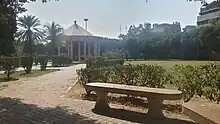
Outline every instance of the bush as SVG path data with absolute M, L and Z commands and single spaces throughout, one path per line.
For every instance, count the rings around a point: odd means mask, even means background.
M 35 57 L 34 60 L 34 64 L 37 66 L 39 62 L 39 61 L 38 57 Z
M 117 65 L 120 64 L 118 65 L 122 65 L 124 64 L 124 60 L 122 59 L 108 59 L 106 60 L 102 57 L 91 57 L 87 59 L 86 62 L 86 67 L 89 68 L 100 68 L 104 67 Z
M 178 89 L 179 90 L 183 92 L 184 100 L 186 102 L 188 102 L 195 94 L 202 95 L 202 93 L 200 89 L 202 89 L 202 84 L 200 77 L 201 79 L 201 72 L 198 68 L 198 67 L 191 66 L 189 65 L 185 66 L 181 65 L 176 65 L 172 70 L 172 77 L 173 75 L 172 81 L 174 84 Z
M 85 68 L 87 69 L 83 69 L 77 70 L 78 79 L 79 83 L 83 86 L 87 94 L 90 94 L 91 91 L 86 88 L 86 84 L 89 83 L 89 72 L 90 74 L 89 69 Z
M 122 59 L 107 59 L 109 60 L 105 60 L 105 65 L 108 66 L 122 65 L 124 64 L 124 60 Z
M 33 57 L 31 56 L 25 56 L 21 57 L 21 65 L 24 69 L 26 73 L 30 73 L 32 69 L 33 63 Z
M 112 79 L 113 83 L 117 83 L 121 84 L 130 85 L 140 86 L 156 88 L 163 88 L 165 83 L 170 80 L 165 69 L 164 70 L 161 66 L 153 65 L 134 65 L 128 64 L 130 65 L 120 65 L 114 66 L 112 72 L 113 70 Z
M 204 96 L 211 101 L 217 101 L 218 104 L 220 101 L 220 65 L 212 63 L 210 64 L 198 66 L 190 66 L 176 65 L 172 70 L 172 81 L 178 89 L 179 90 L 183 92 L 184 96 L 184 101 L 186 102 L 190 100 L 193 96 L 197 95 L 201 97 L 202 96 Z
M 90 57 L 88 58 L 87 58 L 85 62 L 86 62 L 86 68 L 100 68 L 105 66 L 105 62 L 103 57 Z
M 41 55 L 37 57 L 39 58 L 38 59 L 40 63 L 40 65 L 41 71 L 45 71 L 46 69 L 49 57 L 46 55 Z
M 114 50 L 116 51 L 106 51 L 101 55 L 106 59 L 123 59 L 124 57 L 124 53 L 123 52 L 119 50 Z
M 20 58 L 16 57 L 2 57 L 4 58 L 0 58 L 0 68 L 6 72 L 3 74 L 6 74 L 6 80 L 8 80 L 8 82 L 11 78 L 11 74 L 15 71 L 14 70 L 19 67 L 20 63 Z
M 168 75 L 166 71 L 163 67 L 156 65 L 151 65 L 141 64 L 143 65 L 138 65 L 136 66 L 138 74 L 137 82 L 139 86 L 142 86 L 156 88 L 164 88 L 164 84 L 168 82 L 169 82 L 170 78 L 169 79 Z
M 202 86 L 203 87 L 202 91 L 204 96 L 211 101 L 216 101 L 218 104 L 220 101 L 220 65 L 212 63 L 211 64 L 205 65 L 200 66 L 201 72 L 202 70 L 202 74 L 201 78 L 203 83 Z
M 130 65 L 117 65 L 113 67 L 112 72 L 113 73 L 111 79 L 113 84 L 114 83 L 118 84 L 131 85 L 135 85 L 139 82 L 137 82 L 138 75 L 139 77 L 138 71 L 135 65 L 134 65 L 128 64 Z
M 70 57 L 60 56 L 53 56 L 52 59 L 52 66 L 56 67 L 63 66 L 70 66 L 68 65 L 72 64 L 72 59 Z
M 79 81 L 84 87 L 86 90 L 86 84 L 92 82 L 100 82 L 98 81 L 105 82 L 110 82 L 118 84 L 130 85 L 139 86 L 144 86 L 149 87 L 160 88 L 164 87 L 165 82 L 168 81 L 169 78 L 167 78 L 167 72 L 161 66 L 153 65 L 134 65 L 128 64 L 130 65 L 116 65 L 111 67 L 93 68 L 89 68 L 81 69 L 77 71 Z

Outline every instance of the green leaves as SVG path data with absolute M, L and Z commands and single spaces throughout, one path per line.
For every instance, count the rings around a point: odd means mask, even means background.
M 220 65 L 212 63 L 210 63 L 210 64 L 198 66 L 189 66 L 191 65 L 185 66 L 181 65 L 177 65 L 173 68 L 171 73 L 172 77 L 172 81 L 177 88 L 183 92 L 185 102 L 189 101 L 194 95 L 203 96 L 204 96 L 211 101 L 217 101 L 219 104 L 220 94 L 219 96 L 220 86 Z
M 157 88 L 163 88 L 165 83 L 169 82 L 170 78 L 167 73 L 165 69 L 164 70 L 161 66 L 155 65 L 133 65 L 129 64 L 127 65 L 123 65 L 117 64 L 117 65 L 110 67 L 112 66 L 97 68 L 87 68 L 78 70 L 77 72 L 80 84 L 82 84 L 86 89 L 86 83 L 93 82 L 101 81 L 102 82 L 110 82 L 118 84 L 130 85 L 141 86 Z
M 3 57 L 1 58 L 0 59 L 0 69 L 4 70 L 6 75 L 6 79 L 9 81 L 11 79 L 11 75 L 15 70 L 15 69 L 19 67 L 20 63 L 20 58 L 16 57 Z

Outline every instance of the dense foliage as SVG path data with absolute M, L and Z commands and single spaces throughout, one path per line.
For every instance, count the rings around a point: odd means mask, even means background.
M 4 70 L 6 72 L 4 73 L 6 76 L 6 80 L 10 81 L 9 80 L 11 79 L 11 75 L 15 70 L 16 69 L 20 66 L 20 58 L 16 57 L 3 57 L 1 58 L 0 59 L 0 70 Z
M 220 65 L 212 63 L 211 64 L 196 66 L 189 66 L 191 65 L 185 66 L 179 65 L 174 67 L 172 70 L 172 81 L 178 89 L 182 91 L 183 92 L 185 101 L 189 101 L 194 95 L 203 96 L 212 101 L 217 101 L 218 104 L 220 101 L 220 76 L 219 78 L 220 72 Z
M 47 39 L 51 41 L 49 44 L 51 45 L 50 51 L 49 49 L 51 55 L 56 55 L 55 52 L 59 45 L 59 39 L 60 41 L 59 36 L 61 36 L 63 33 L 63 28 L 58 24 L 57 24 L 53 21 L 50 25 L 46 25 L 44 26 L 46 29 Z
M 23 67 L 26 73 L 30 73 L 32 69 L 34 59 L 33 56 L 22 56 L 21 59 L 21 67 Z
M 49 57 L 46 55 L 39 55 L 38 58 L 38 60 L 40 64 L 41 71 L 45 71 L 47 66 Z
M 214 50 L 217 52 L 218 47 L 210 47 L 210 45 L 213 46 L 214 39 L 219 37 L 219 34 L 210 32 L 207 28 L 209 28 L 217 32 L 218 30 L 218 26 L 212 26 L 199 29 L 194 28 L 189 30 L 180 31 L 180 26 L 177 24 L 165 24 L 170 26 L 164 27 L 164 31 L 155 31 L 155 27 L 152 28 L 150 23 L 145 23 L 138 26 L 133 25 L 129 28 L 128 33 L 119 35 L 119 37 L 124 46 L 122 50 L 124 51 L 124 55 L 128 58 L 133 59 L 172 59 L 195 60 L 211 60 L 212 56 L 211 51 Z M 160 25 L 165 25 L 164 23 Z
M 166 70 L 162 67 L 157 65 L 149 65 L 145 64 L 139 65 L 125 64 L 127 65 L 118 64 L 109 66 L 105 66 L 105 64 L 98 64 L 104 66 L 97 66 L 91 65 L 84 69 L 81 69 L 77 71 L 79 81 L 85 88 L 88 94 L 91 92 L 86 89 L 86 84 L 90 82 L 106 82 L 119 84 L 130 85 L 149 87 L 156 88 L 164 88 L 169 85 L 175 86 L 178 90 L 182 91 L 185 103 L 189 101 L 195 96 L 205 97 L 211 101 L 216 101 L 218 104 L 220 101 L 220 65 L 218 64 L 212 63 L 204 65 L 197 66 L 185 65 L 175 65 L 170 71 Z
M 89 68 L 100 68 L 109 66 L 118 65 L 116 64 L 122 65 L 124 64 L 124 60 L 122 59 L 106 59 L 103 57 L 91 57 L 87 59 L 86 58 L 85 64 L 86 62 L 86 67 Z
M 57 67 L 66 66 L 70 66 L 68 65 L 72 64 L 72 59 L 70 57 L 62 56 L 53 56 L 52 59 L 52 66 Z

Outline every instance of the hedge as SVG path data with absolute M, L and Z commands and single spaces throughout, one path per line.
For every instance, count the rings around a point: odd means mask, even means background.
M 193 96 L 197 95 L 201 97 L 204 96 L 211 101 L 216 101 L 218 104 L 220 101 L 220 65 L 215 63 L 209 63 L 211 64 L 196 66 L 189 66 L 191 65 L 186 66 L 180 65 L 176 65 L 172 70 L 172 78 L 171 78 L 173 83 L 178 89 L 182 91 L 184 95 L 184 99 L 186 102 L 190 100 Z
M 60 56 L 53 56 L 52 59 L 52 66 L 58 67 L 61 66 L 70 66 L 68 65 L 72 64 L 72 59 L 70 57 Z
M 89 68 L 98 68 L 117 65 L 122 65 L 124 64 L 124 60 L 122 59 L 105 59 L 102 57 L 93 57 L 86 59 L 85 63 L 86 61 L 86 67 Z
M 12 78 L 10 77 L 11 75 L 15 70 L 15 69 L 19 67 L 20 63 L 20 58 L 16 57 L 1 57 L 0 60 L 0 66 L 1 70 L 3 70 L 6 72 L 3 74 L 6 74 L 6 80 L 10 81 L 9 80 Z
M 40 65 L 41 71 L 45 71 L 46 69 L 49 57 L 50 56 L 44 55 L 40 55 L 39 54 L 38 59 L 40 63 Z
M 211 101 L 219 103 L 220 101 L 220 65 L 215 63 L 211 63 L 206 65 L 195 66 L 187 65 L 188 66 L 182 65 L 175 65 L 171 70 L 167 71 L 162 67 L 157 65 L 144 65 L 146 64 L 138 65 L 120 65 L 120 64 L 113 66 L 107 66 L 99 67 L 103 64 L 91 64 L 90 62 L 89 68 L 81 69 L 77 71 L 78 75 L 79 81 L 84 87 L 86 90 L 86 84 L 90 82 L 97 82 L 97 81 L 114 83 L 119 84 L 131 85 L 148 87 L 159 88 L 164 88 L 166 84 L 171 84 L 175 86 L 178 90 L 182 91 L 185 103 L 189 101 L 195 96 L 205 97 Z M 90 91 L 86 92 L 90 94 Z M 100 68 L 93 68 L 98 67 Z
M 111 67 L 93 68 L 89 68 L 81 69 L 77 71 L 79 81 L 85 88 L 87 92 L 86 86 L 87 83 L 92 82 L 109 82 L 117 84 L 133 85 L 138 86 L 142 86 L 158 88 L 163 88 L 165 83 L 166 83 L 167 77 L 166 71 L 162 67 L 155 65 L 134 65 L 128 64 L 130 65 L 116 65 Z M 86 93 L 90 94 L 89 93 L 89 92 Z
M 21 67 L 23 67 L 26 73 L 30 73 L 32 69 L 34 59 L 33 56 L 22 56 L 21 58 L 20 56 L 21 62 Z

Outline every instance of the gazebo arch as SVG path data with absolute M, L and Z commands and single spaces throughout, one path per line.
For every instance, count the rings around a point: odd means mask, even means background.
M 74 24 L 64 30 L 64 34 L 61 37 L 61 41 L 64 42 L 67 48 L 68 53 L 66 54 L 70 57 L 79 61 L 80 61 L 82 56 L 84 59 L 90 56 L 100 56 L 100 42 L 102 38 L 100 37 L 95 36 L 91 33 L 89 32 L 79 25 L 78 25 L 76 21 L 74 21 Z M 60 50 L 58 50 L 58 55 L 60 55 Z

